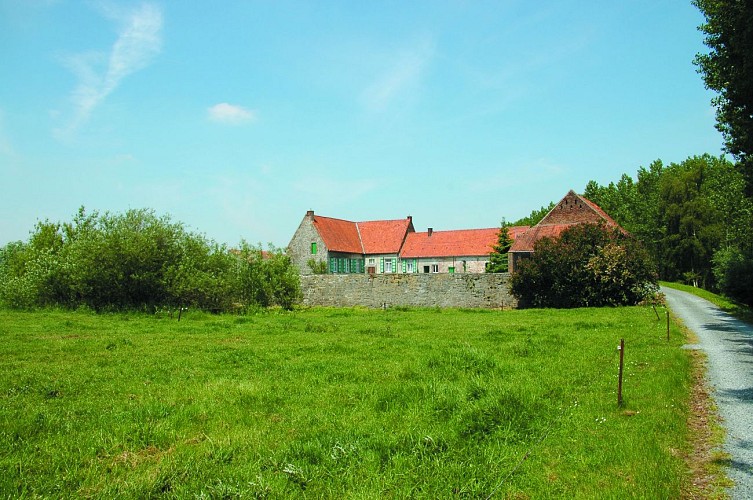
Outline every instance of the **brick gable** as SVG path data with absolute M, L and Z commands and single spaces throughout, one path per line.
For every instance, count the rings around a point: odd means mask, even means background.
M 528 253 L 533 252 L 536 241 L 546 237 L 557 237 L 567 228 L 577 224 L 586 223 L 598 224 L 603 223 L 608 226 L 617 228 L 626 233 L 612 218 L 597 205 L 591 201 L 570 190 L 566 195 L 541 221 L 515 240 L 510 250 L 511 253 Z

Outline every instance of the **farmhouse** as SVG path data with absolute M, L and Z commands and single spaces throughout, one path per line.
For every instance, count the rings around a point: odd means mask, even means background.
M 534 246 L 537 241 L 546 237 L 557 237 L 566 229 L 574 225 L 583 223 L 604 224 L 609 227 L 615 227 L 626 233 L 613 219 L 596 204 L 571 190 L 567 194 L 540 222 L 517 237 L 510 248 L 509 257 L 510 272 L 513 272 L 523 259 L 530 257 L 534 251 Z
M 358 222 L 315 215 L 313 211 L 308 211 L 296 231 L 288 247 L 288 253 L 301 274 L 312 274 L 318 266 L 324 265 L 328 273 L 391 273 L 398 272 L 399 254 L 408 233 L 414 232 L 411 216 L 404 219 Z
M 499 234 L 499 228 L 470 229 L 435 231 L 431 228 L 424 232 L 415 232 L 411 215 L 404 219 L 355 222 L 317 215 L 311 210 L 305 214 L 288 247 L 288 254 L 302 275 L 323 272 L 332 274 L 355 273 L 384 274 L 407 273 L 483 273 Z M 601 223 L 620 228 L 600 207 L 571 190 L 535 227 L 515 226 L 507 228 L 513 243 L 509 253 L 510 273 L 523 259 L 533 254 L 535 242 L 544 237 L 557 237 L 568 227 L 581 223 Z
M 288 247 L 288 253 L 302 275 L 325 271 L 329 273 L 362 273 L 375 274 L 416 273 L 483 273 L 497 239 L 499 228 L 440 231 L 415 232 L 411 215 L 404 219 L 355 222 L 316 215 L 313 211 L 308 211 L 301 222 Z M 511 238 L 525 231 L 527 227 L 510 228 Z

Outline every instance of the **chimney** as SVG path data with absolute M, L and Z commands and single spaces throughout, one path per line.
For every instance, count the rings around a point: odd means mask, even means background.
M 413 216 L 409 215 L 408 214 L 407 219 L 412 222 L 412 217 Z
M 312 210 L 308 210 L 306 214 L 306 217 L 311 218 L 315 217 L 314 216 L 314 211 Z
M 431 237 L 433 232 L 433 228 L 428 228 L 428 236 Z

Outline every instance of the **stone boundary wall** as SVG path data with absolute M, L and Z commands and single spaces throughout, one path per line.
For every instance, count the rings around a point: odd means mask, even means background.
M 304 305 L 344 307 L 360 306 L 376 308 L 400 306 L 423 307 L 440 307 L 508 309 L 517 307 L 517 301 L 509 292 L 509 274 L 465 274 L 347 274 L 301 275 L 301 285 Z

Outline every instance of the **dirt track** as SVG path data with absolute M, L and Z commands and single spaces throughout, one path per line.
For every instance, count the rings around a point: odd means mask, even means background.
M 699 342 L 695 347 L 704 351 L 708 358 L 708 379 L 727 433 L 724 448 L 731 456 L 731 464 L 727 474 L 736 484 L 730 491 L 732 499 L 753 499 L 753 327 L 730 316 L 708 301 L 685 292 L 662 287 L 662 291 L 666 296 L 671 312 L 683 321 L 686 326 L 697 335 Z

